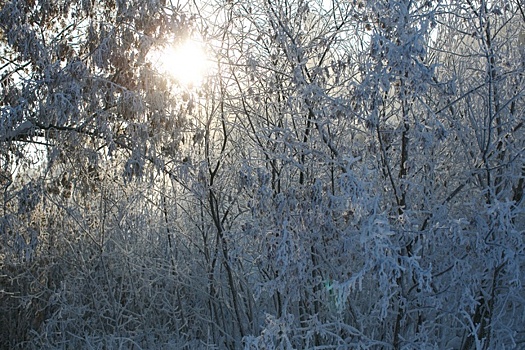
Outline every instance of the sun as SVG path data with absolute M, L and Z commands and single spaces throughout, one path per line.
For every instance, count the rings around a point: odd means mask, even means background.
M 189 39 L 177 45 L 167 47 L 159 53 L 158 62 L 160 70 L 170 75 L 180 85 L 186 87 L 197 87 L 201 85 L 209 70 L 210 66 L 209 60 L 206 54 L 203 43 L 193 39 Z

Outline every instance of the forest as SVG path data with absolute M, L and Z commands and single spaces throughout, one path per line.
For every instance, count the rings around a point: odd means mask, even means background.
M 474 350 L 525 349 L 525 4 L 517 0 L 0 0 L 0 349 L 203 349 L 285 350 L 298 349 Z M 161 53 L 196 40 L 203 52 L 183 51 L 181 60 Z M 189 74 L 189 81 L 170 73 L 169 65 Z M 206 69 L 195 71 L 200 55 L 205 55 Z

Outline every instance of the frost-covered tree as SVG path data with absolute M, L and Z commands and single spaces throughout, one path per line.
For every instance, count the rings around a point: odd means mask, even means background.
M 82 348 L 353 349 L 482 349 L 519 348 L 525 343 L 523 276 L 524 257 L 524 123 L 525 13 L 519 1 L 283 1 L 194 2 L 179 6 L 169 1 L 96 2 L 26 1 L 4 1 L 0 14 L 2 63 L 1 68 L 0 181 L 3 191 L 0 237 L 0 323 L 17 327 L 0 327 L 3 348 Z M 182 86 L 161 71 L 151 58 L 158 48 L 184 40 L 198 34 L 212 63 L 211 71 L 199 86 Z
M 43 346 L 74 345 L 55 338 L 58 333 L 74 342 L 67 334 L 88 338 L 97 334 L 97 327 L 87 324 L 95 319 L 87 315 L 95 308 L 98 319 L 107 317 L 101 309 L 116 307 L 116 300 L 104 300 L 102 294 L 115 287 L 116 279 L 108 271 L 126 275 L 125 262 L 114 269 L 103 260 L 114 250 L 109 243 L 116 235 L 125 240 L 151 238 L 146 231 L 137 239 L 138 227 L 149 228 L 147 215 L 142 215 L 143 207 L 131 193 L 142 190 L 121 187 L 136 177 L 153 177 L 145 171 L 149 163 L 164 172 L 162 163 L 179 143 L 179 134 L 185 123 L 185 103 L 170 86 L 170 82 L 148 63 L 147 56 L 152 49 L 169 41 L 181 40 L 192 31 L 191 21 L 181 9 L 162 1 L 81 1 L 2 1 L 0 12 L 1 87 L 0 146 L 3 198 L 2 202 L 0 258 L 2 262 L 2 347 L 13 347 L 18 342 L 30 339 L 30 332 L 45 334 Z M 93 293 L 100 305 L 88 304 L 85 298 L 90 284 L 100 288 Z M 82 328 L 78 322 L 62 323 L 59 314 L 87 322 Z M 104 333 L 116 335 L 117 329 L 101 325 L 100 339 L 104 339 Z M 137 210 L 128 210 L 132 203 L 138 204 Z

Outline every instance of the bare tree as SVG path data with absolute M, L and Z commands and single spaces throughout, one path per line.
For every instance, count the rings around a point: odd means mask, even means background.
M 524 215 L 524 52 L 525 14 L 519 1 L 289 1 L 285 0 L 173 3 L 167 1 L 65 2 L 4 1 L 0 16 L 1 35 L 0 120 L 2 210 L 0 225 L 0 323 L 17 327 L 0 327 L 2 348 L 99 348 L 336 349 L 340 348 L 387 349 L 489 349 L 519 347 L 525 341 L 523 313 Z M 200 86 L 185 86 L 163 73 L 148 57 L 159 48 L 193 37 L 200 37 L 213 65 Z

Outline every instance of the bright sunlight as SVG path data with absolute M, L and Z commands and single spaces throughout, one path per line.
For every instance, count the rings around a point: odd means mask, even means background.
M 198 87 L 202 82 L 206 75 L 210 65 L 204 49 L 202 43 L 196 40 L 189 39 L 179 45 L 166 48 L 160 52 L 157 60 L 159 69 L 164 72 L 171 75 L 180 85 L 187 87 Z

